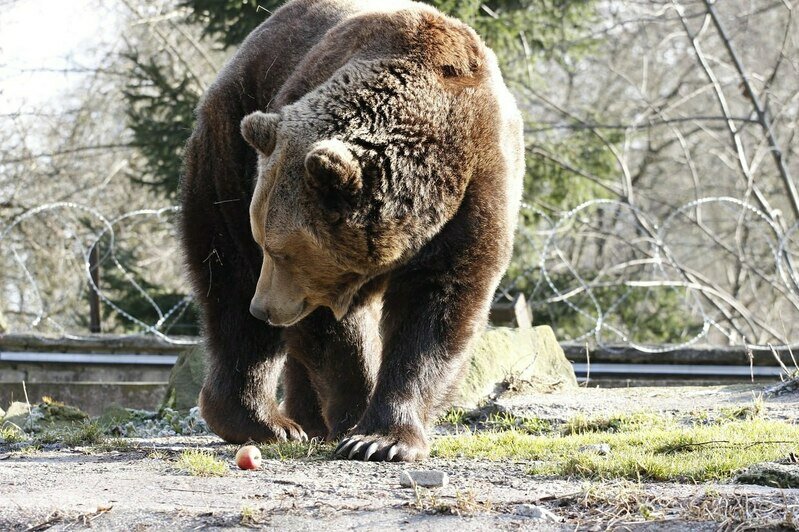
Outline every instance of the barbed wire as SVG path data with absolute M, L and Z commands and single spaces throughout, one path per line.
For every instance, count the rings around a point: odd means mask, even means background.
M 162 309 L 149 294 L 129 268 L 126 268 L 117 256 L 115 227 L 121 223 L 135 217 L 153 217 L 161 223 L 171 223 L 166 219 L 165 214 L 178 212 L 179 207 L 172 206 L 159 209 L 140 209 L 109 219 L 95 208 L 72 202 L 57 202 L 42 205 L 26 212 L 16 218 L 0 232 L 0 250 L 10 250 L 14 262 L 28 283 L 28 289 L 33 296 L 32 306 L 34 310 L 32 319 L 27 323 L 21 320 L 10 324 L 13 332 L 41 332 L 40 326 L 44 320 L 66 337 L 77 338 L 85 336 L 62 323 L 55 316 L 45 316 L 45 301 L 48 294 L 43 295 L 37 277 L 28 266 L 26 259 L 22 257 L 14 245 L 7 241 L 13 230 L 20 227 L 24 222 L 41 214 L 61 210 L 70 210 L 89 216 L 103 228 L 89 240 L 89 245 L 81 245 L 77 242 L 80 252 L 82 272 L 85 281 L 90 289 L 110 310 L 140 329 L 136 334 L 150 334 L 172 344 L 183 345 L 192 345 L 198 343 L 193 339 L 188 339 L 167 334 L 161 330 L 168 319 L 188 307 L 192 298 L 187 295 L 169 309 Z M 156 311 L 158 318 L 154 323 L 148 323 L 130 313 L 110 297 L 105 290 L 98 286 L 92 276 L 91 252 L 104 238 L 108 238 L 107 249 L 100 263 L 109 260 L 130 285 L 134 292 L 140 295 Z M 0 304 L 0 311 L 9 311 Z M 177 242 L 172 242 L 173 247 L 177 250 Z M 23 291 L 25 287 L 19 286 L 18 290 Z M 20 308 L 18 314 L 24 314 Z M 75 240 L 79 239 L 76 233 Z
M 796 223 L 784 231 L 769 215 L 738 198 L 718 196 L 697 199 L 673 209 L 660 221 L 652 218 L 652 214 L 620 200 L 590 200 L 553 219 L 528 203 L 522 208 L 538 216 L 545 229 L 522 226 L 518 238 L 534 250 L 528 257 L 517 255 L 516 262 L 526 263 L 499 291 L 504 298 L 535 281 L 529 292 L 530 307 L 562 318 L 571 314 L 582 318 L 585 328 L 570 335 L 560 334 L 562 340 L 591 343 L 608 348 L 620 345 L 651 353 L 665 352 L 699 343 L 745 345 L 753 349 L 791 345 L 795 338 L 794 323 L 799 312 L 796 271 L 793 265 Z M 700 208 L 717 210 L 717 225 L 735 226 L 742 215 L 748 216 L 746 226 L 771 252 L 751 259 L 752 248 L 743 247 L 738 255 L 730 255 L 724 247 L 731 239 L 724 233 L 713 233 L 707 237 L 714 245 L 699 245 L 687 256 L 678 249 L 707 231 L 688 214 Z M 669 293 L 680 296 L 679 301 L 672 302 L 665 319 L 681 321 L 687 330 L 657 337 L 652 331 L 623 316 L 626 305 L 637 315 L 664 311 L 645 298 L 662 298 Z M 714 270 L 743 267 L 753 272 L 750 283 L 754 290 L 749 294 L 730 290 L 718 282 L 717 272 L 696 270 L 689 264 L 697 254 L 710 258 Z M 587 240 L 618 240 L 633 256 L 627 256 L 617 245 L 593 267 L 574 257 L 573 250 Z M 604 233 L 592 231 L 602 216 L 596 213 L 598 209 L 615 210 L 617 219 L 625 212 L 624 224 Z M 625 232 L 638 236 L 635 242 L 622 238 Z M 688 227 L 676 227 L 680 219 L 689 222 Z M 655 338 L 659 340 L 646 342 L 638 338 Z M 596 254 L 590 254 L 586 259 L 596 261 Z M 551 320 L 558 329 L 556 318 Z
M 797 224 L 783 229 L 777 219 L 743 200 L 734 197 L 716 196 L 696 199 L 665 212 L 660 218 L 622 200 L 595 199 L 553 216 L 530 204 L 523 204 L 513 263 L 497 294 L 497 300 L 524 293 L 538 322 L 551 322 L 562 341 L 584 342 L 604 347 L 625 346 L 653 354 L 700 343 L 746 345 L 753 348 L 790 345 L 798 332 L 793 325 L 799 316 L 799 277 L 794 267 Z M 104 329 L 119 334 L 153 336 L 172 344 L 192 345 L 197 339 L 178 334 L 173 326 L 191 306 L 191 296 L 183 295 L 166 306 L 152 293 L 161 289 L 144 280 L 147 272 L 128 264 L 132 253 L 118 241 L 118 232 L 137 232 L 128 226 L 143 222 L 161 227 L 164 236 L 155 248 L 175 266 L 167 282 L 176 294 L 188 294 L 188 287 L 180 274 L 179 253 L 173 216 L 180 208 L 140 209 L 110 218 L 95 208 L 70 201 L 39 205 L 14 219 L 0 231 L 0 262 L 6 270 L 0 312 L 6 316 L 9 332 L 59 335 L 74 338 L 89 335 L 84 322 L 90 296 L 95 293 L 104 308 Z M 72 242 L 59 248 L 65 258 L 56 263 L 69 266 L 66 273 L 40 271 L 37 256 L 55 253 L 24 228 L 38 222 Z M 95 282 L 92 271 L 99 268 L 118 277 L 115 286 Z M 73 279 L 75 289 L 62 291 L 58 276 Z M 156 230 L 140 231 L 134 245 L 151 239 Z M 144 302 L 145 310 L 133 310 L 127 302 L 132 297 Z M 102 247 L 102 255 L 92 264 L 92 250 Z M 732 270 L 740 273 L 734 283 L 728 274 Z M 53 308 L 55 299 L 64 302 L 60 308 Z M 138 265 L 149 263 L 139 256 Z M 16 268 L 16 278 L 7 268 Z

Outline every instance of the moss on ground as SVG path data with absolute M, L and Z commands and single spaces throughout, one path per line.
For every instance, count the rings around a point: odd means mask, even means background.
M 433 456 L 444 458 L 459 458 L 498 460 L 533 460 L 530 474 L 607 479 L 702 481 L 731 479 L 737 471 L 756 463 L 778 460 L 799 451 L 799 426 L 783 422 L 758 419 L 739 420 L 734 418 L 720 419 L 716 423 L 697 425 L 650 413 L 606 418 L 576 418 L 546 434 L 535 435 L 523 430 L 490 431 L 443 437 L 433 442 Z M 596 451 L 601 444 L 609 444 L 611 451 L 606 454 Z
M 0 443 L 6 443 L 8 444 L 17 443 L 27 440 L 24 432 L 14 425 L 8 424 L 10 425 L 2 426 L 0 428 Z
M 103 429 L 95 422 L 86 422 L 60 425 L 55 425 L 44 430 L 36 435 L 33 441 L 38 444 L 60 444 L 71 447 L 85 445 L 98 445 L 103 443 L 106 439 Z

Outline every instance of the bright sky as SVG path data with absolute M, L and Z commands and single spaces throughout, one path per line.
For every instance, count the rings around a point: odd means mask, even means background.
M 53 100 L 80 80 L 81 74 L 41 71 L 80 67 L 93 67 L 100 56 L 97 50 L 111 45 L 116 40 L 115 27 L 115 2 L 96 0 L 0 0 L 0 114 L 38 107 L 43 103 Z

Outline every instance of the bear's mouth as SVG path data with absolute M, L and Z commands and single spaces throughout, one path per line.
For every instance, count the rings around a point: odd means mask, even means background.
M 271 314 L 267 320 L 267 323 L 272 326 L 279 327 L 288 327 L 294 325 L 306 317 L 315 308 L 307 304 L 307 300 L 304 300 L 301 307 L 299 311 L 293 318 L 279 322 L 274 322 Z

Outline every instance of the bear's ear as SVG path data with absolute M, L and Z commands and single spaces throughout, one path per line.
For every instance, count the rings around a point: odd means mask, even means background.
M 356 158 L 343 141 L 335 139 L 330 139 L 315 143 L 305 158 L 306 182 L 310 190 L 316 193 L 321 203 L 329 212 L 331 220 L 337 220 L 353 205 L 360 193 L 362 186 L 361 168 Z
M 480 39 L 472 29 L 462 23 L 437 14 L 423 13 L 422 18 L 421 41 L 426 52 L 424 56 L 438 71 L 439 75 L 446 86 L 455 89 L 459 89 L 477 85 L 486 73 L 484 67 L 486 59 Z
M 274 151 L 278 125 L 281 117 L 275 113 L 265 113 L 257 111 L 244 117 L 241 123 L 241 133 L 244 139 L 254 148 L 265 155 L 269 155 Z

